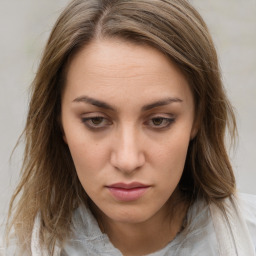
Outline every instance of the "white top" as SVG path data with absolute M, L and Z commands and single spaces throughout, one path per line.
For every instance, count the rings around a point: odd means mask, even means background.
M 208 205 L 202 201 L 196 201 L 189 210 L 187 216 L 187 225 L 184 230 L 177 235 L 166 247 L 159 251 L 152 253 L 146 256 L 207 256 L 256 256 L 256 196 L 243 194 L 239 194 L 238 198 L 234 200 L 234 204 L 228 198 L 224 201 L 226 215 L 215 205 Z M 95 219 L 89 210 L 84 206 L 80 206 L 74 213 L 72 220 L 72 236 L 67 242 L 63 250 L 56 247 L 55 254 L 57 256 L 122 256 L 121 252 L 112 245 L 107 235 L 102 233 Z M 32 245 L 31 243 L 32 256 L 46 256 L 44 249 L 39 246 L 40 215 L 38 215 L 35 221 L 32 237 Z M 4 255 L 9 256 L 16 255 L 9 249 Z
M 148 256 L 163 256 L 167 255 L 178 256 L 214 256 L 218 255 L 223 256 L 251 256 L 255 255 L 256 241 L 256 196 L 246 195 L 239 195 L 239 206 L 232 204 L 228 198 L 225 202 L 226 216 L 224 216 L 221 210 L 214 205 L 209 206 L 202 201 L 196 201 L 188 211 L 186 228 L 173 240 L 163 249 L 154 253 L 149 254 Z M 109 256 L 122 256 L 121 252 L 112 245 L 107 236 L 100 231 L 96 221 L 92 215 L 86 208 L 81 207 L 75 212 L 72 225 L 73 231 L 73 236 L 62 251 L 63 255 L 81 256 L 84 255 L 96 256 L 100 255 Z

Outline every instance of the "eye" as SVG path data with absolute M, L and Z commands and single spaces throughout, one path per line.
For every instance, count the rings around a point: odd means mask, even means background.
M 87 127 L 91 129 L 95 129 L 95 130 L 97 129 L 104 128 L 112 124 L 107 118 L 100 116 L 96 116 L 92 117 L 88 117 L 82 118 L 82 123 L 84 123 Z
M 94 117 L 90 119 L 91 123 L 93 123 L 93 125 L 97 125 L 96 126 L 101 124 L 103 122 L 104 118 L 102 117 Z
M 152 121 L 152 123 L 156 126 L 160 126 L 162 124 L 164 124 L 162 123 L 166 120 L 164 118 L 158 117 L 157 118 L 153 118 Z
M 162 129 L 167 128 L 176 120 L 174 118 L 160 117 L 154 117 L 152 118 L 148 121 L 145 123 L 152 128 L 158 129 Z

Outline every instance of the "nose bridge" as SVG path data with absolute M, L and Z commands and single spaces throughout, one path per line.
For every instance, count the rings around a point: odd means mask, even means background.
M 111 158 L 112 162 L 112 163 L 115 167 L 116 168 L 124 172 L 131 172 L 137 169 L 143 165 L 144 161 L 144 156 L 143 151 L 140 144 L 140 133 L 136 128 L 135 126 L 131 124 L 126 124 L 128 125 L 124 125 L 119 128 L 115 135 L 115 141 Z

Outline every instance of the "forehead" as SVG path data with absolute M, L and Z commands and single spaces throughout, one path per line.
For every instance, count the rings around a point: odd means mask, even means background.
M 116 39 L 104 39 L 102 40 L 96 40 L 87 45 L 78 52 L 73 59 L 70 64 L 73 69 L 82 68 L 94 73 L 95 71 L 99 72 L 104 72 L 104 76 L 107 67 L 108 74 L 112 76 L 112 71 L 118 77 L 127 77 L 139 75 L 141 71 L 156 73 L 157 72 L 160 76 L 170 72 L 170 65 L 177 72 L 181 73 L 176 66 L 162 53 L 158 50 L 148 45 L 137 44 L 127 41 Z M 68 74 L 72 76 L 72 68 L 68 68 Z M 115 71 L 119 71 L 119 73 L 115 73 Z
M 185 98 L 191 96 L 191 94 L 186 78 L 178 68 L 164 54 L 152 47 L 144 45 L 139 45 L 119 40 L 100 40 L 92 42 L 77 53 L 70 63 L 67 73 L 66 87 L 65 91 L 73 97 L 78 97 L 84 94 L 94 97 L 109 98 L 110 100 L 121 95 L 127 98 L 136 96 L 137 97 L 152 99 L 155 97 L 164 97 L 168 96 Z

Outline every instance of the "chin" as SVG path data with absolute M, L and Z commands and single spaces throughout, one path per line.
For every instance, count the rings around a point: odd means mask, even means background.
M 155 215 L 157 214 L 157 211 L 146 209 L 137 205 L 135 206 L 127 206 L 121 205 L 117 208 L 114 208 L 110 211 L 104 211 L 104 213 L 105 217 L 106 217 L 113 222 L 127 224 L 136 224 L 143 223 L 150 219 Z

